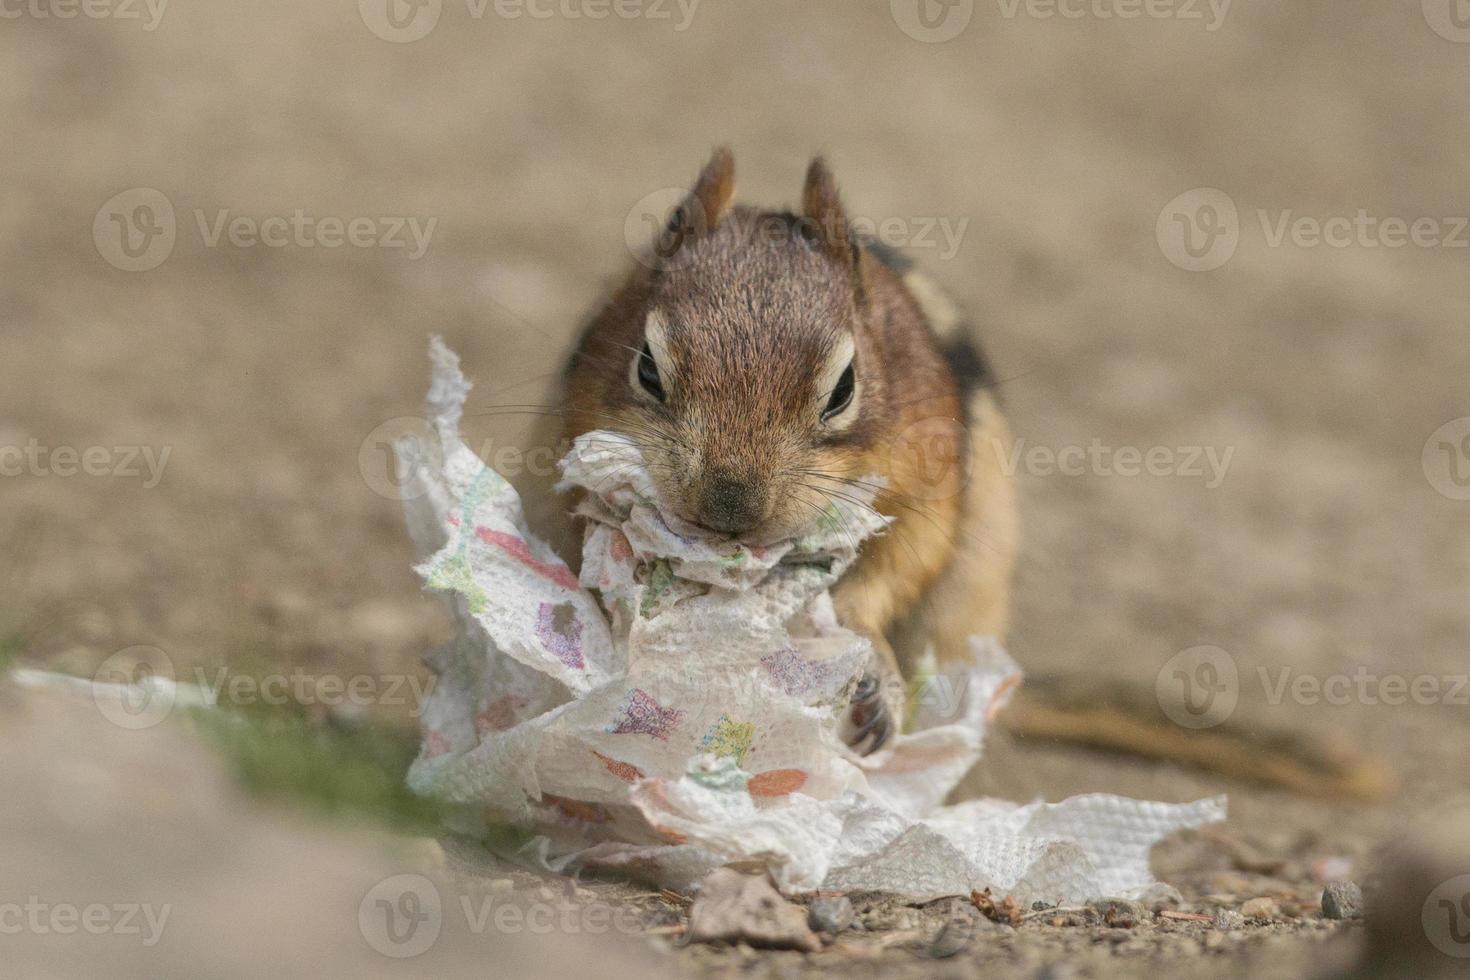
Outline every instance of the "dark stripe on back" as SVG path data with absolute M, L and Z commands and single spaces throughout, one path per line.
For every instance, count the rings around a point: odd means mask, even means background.
M 937 341 L 942 355 L 966 403 L 977 391 L 994 388 L 997 382 L 991 363 L 976 338 L 978 332 L 970 322 L 963 320 L 950 326 L 947 333 L 941 334 L 937 324 L 927 323 L 928 328 Z M 906 276 L 916 268 L 912 260 L 892 246 L 878 239 L 863 236 L 861 240 L 864 249 L 873 255 L 885 266 L 901 276 Z
M 973 328 L 966 324 L 959 330 L 959 335 L 941 344 L 941 353 L 966 401 L 979 390 L 994 389 L 997 382 L 991 363 L 982 348 L 971 338 Z M 991 392 L 998 399 L 998 393 Z
M 879 239 L 866 236 L 856 236 L 862 248 L 874 256 L 887 268 L 901 275 L 907 274 L 913 267 L 913 261 L 893 247 Z

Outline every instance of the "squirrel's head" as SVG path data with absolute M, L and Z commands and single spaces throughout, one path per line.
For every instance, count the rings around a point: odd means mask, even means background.
M 853 496 L 853 481 L 875 471 L 871 458 L 885 424 L 888 396 L 882 370 L 881 311 L 864 284 L 869 263 L 845 216 L 834 180 L 821 158 L 813 162 L 807 175 L 801 216 L 734 206 L 734 165 L 728 149 L 716 153 L 639 268 L 585 332 L 569 372 L 568 389 L 572 435 L 601 427 L 623 433 L 638 443 L 667 506 L 688 521 L 756 543 L 792 536 L 818 518 L 832 500 Z

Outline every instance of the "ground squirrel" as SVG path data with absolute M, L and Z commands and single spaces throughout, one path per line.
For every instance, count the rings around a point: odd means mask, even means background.
M 969 635 L 1004 636 L 1018 525 L 1013 483 L 1000 464 L 1010 440 L 987 362 L 955 306 L 893 251 L 854 232 L 827 165 L 818 157 L 808 169 L 800 215 L 734 204 L 734 157 L 723 148 L 715 153 L 644 259 L 586 325 L 565 370 L 559 415 L 567 439 L 598 428 L 620 432 L 638 443 L 667 505 L 686 520 L 754 544 L 791 536 L 874 476 L 880 478 L 873 507 L 893 520 L 887 532 L 864 543 L 859 559 L 832 590 L 838 619 L 873 641 L 874 667 L 858 686 L 842 732 L 849 744 L 864 754 L 882 746 L 901 726 L 906 683 L 925 650 L 942 662 L 967 655 Z

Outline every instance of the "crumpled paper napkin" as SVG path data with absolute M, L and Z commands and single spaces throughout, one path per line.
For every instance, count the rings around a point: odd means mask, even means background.
M 562 464 L 563 488 L 580 488 L 586 527 L 580 577 L 528 529 L 517 492 L 461 441 L 458 426 L 469 387 L 453 354 L 435 337 L 428 408 L 439 450 L 428 455 L 399 446 L 408 523 L 427 588 L 446 595 L 458 626 L 456 640 L 430 659 L 439 678 L 423 709 L 423 747 L 407 778 L 414 791 L 469 805 L 492 822 L 526 827 L 537 834 L 528 853 L 545 866 L 614 866 L 686 891 L 711 869 L 733 862 L 763 862 L 783 892 L 865 889 L 931 899 L 985 888 L 1026 901 L 1074 902 L 1101 896 L 1135 897 L 1153 883 L 1147 859 L 1153 844 L 1177 830 L 1224 819 L 1223 797 L 1174 806 L 1093 793 L 1054 804 L 977 800 L 946 807 L 941 802 L 980 756 L 986 724 L 1020 682 L 1020 670 L 993 638 L 972 637 L 970 662 L 927 672 L 908 732 L 868 759 L 855 756 L 836 736 L 841 715 L 870 655 L 870 643 L 837 623 L 827 590 L 856 558 L 860 542 L 885 526 L 862 498 L 834 501 L 801 538 L 759 548 L 711 535 L 665 511 L 634 443 L 615 432 L 592 432 L 577 439 Z

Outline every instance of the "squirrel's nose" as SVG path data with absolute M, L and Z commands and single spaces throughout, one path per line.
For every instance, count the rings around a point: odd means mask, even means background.
M 706 475 L 702 483 L 699 499 L 700 523 L 722 533 L 733 535 L 749 531 L 761 523 L 765 508 L 764 490 L 751 480 L 739 478 L 727 472 L 716 472 Z

